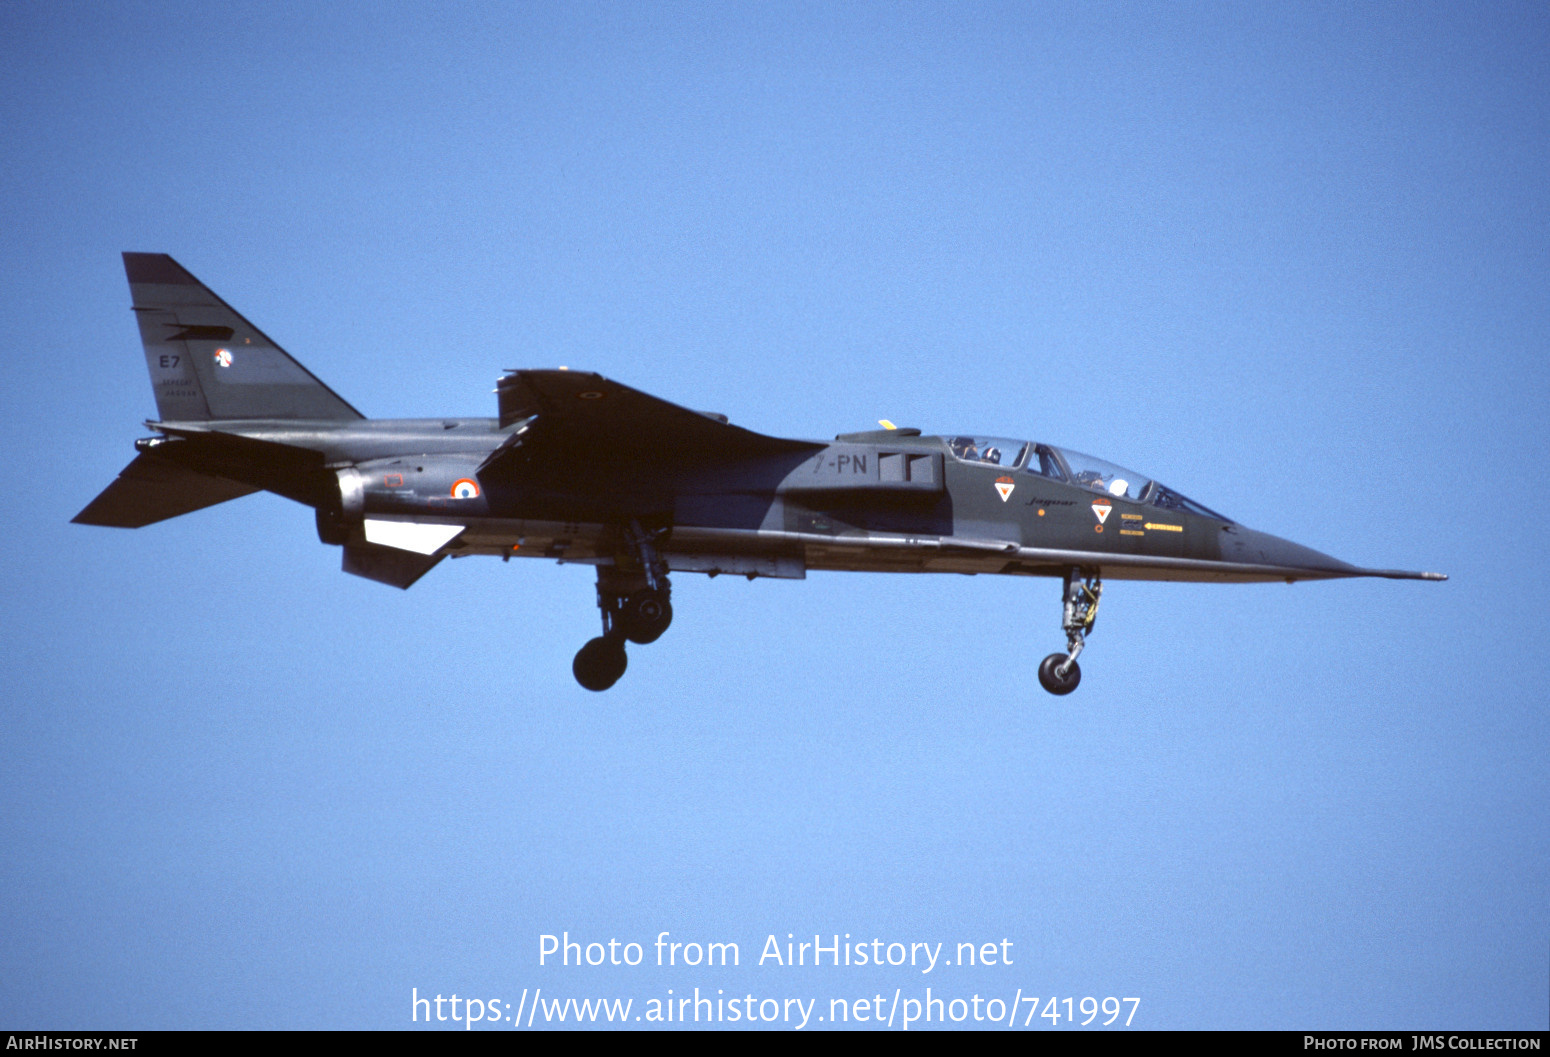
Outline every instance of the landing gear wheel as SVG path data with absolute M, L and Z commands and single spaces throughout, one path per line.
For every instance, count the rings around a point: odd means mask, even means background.
M 627 658 L 623 640 L 613 635 L 596 637 L 586 643 L 577 653 L 573 662 L 573 675 L 583 688 L 596 692 L 607 690 L 616 683 L 626 670 Z
M 1072 567 L 1065 574 L 1062 592 L 1063 602 L 1062 627 L 1067 636 L 1067 653 L 1052 653 L 1039 664 L 1038 677 L 1044 690 L 1061 697 L 1076 690 L 1082 676 L 1076 660 L 1085 647 L 1085 639 L 1093 628 L 1103 587 L 1098 571 Z
M 665 591 L 646 589 L 631 594 L 623 603 L 618 613 L 619 626 L 627 639 L 638 644 L 652 643 L 666 631 L 672 620 L 672 608 Z
M 1049 693 L 1059 696 L 1071 693 L 1079 684 L 1081 677 L 1080 667 L 1074 660 L 1070 661 L 1066 674 L 1062 678 L 1057 669 L 1068 661 L 1068 654 L 1054 653 L 1045 658 L 1041 663 L 1038 670 L 1038 677 L 1041 684 Z

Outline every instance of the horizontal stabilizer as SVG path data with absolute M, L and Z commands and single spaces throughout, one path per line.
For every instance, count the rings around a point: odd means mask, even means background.
M 254 493 L 259 489 L 241 483 L 193 471 L 148 453 L 137 456 L 106 489 L 72 520 L 76 523 L 114 527 L 136 528 Z
M 443 559 L 439 556 L 426 556 L 395 548 L 364 542 L 351 542 L 343 547 L 342 568 L 344 572 L 400 588 L 405 590 Z

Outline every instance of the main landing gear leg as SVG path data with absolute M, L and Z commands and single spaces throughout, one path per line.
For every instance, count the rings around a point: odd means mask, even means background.
M 630 553 L 613 566 L 598 566 L 597 601 L 601 614 L 603 634 L 585 644 L 573 660 L 573 672 L 579 684 L 588 690 L 603 691 L 615 684 L 627 668 L 626 640 L 639 644 L 651 643 L 663 634 L 673 619 L 670 598 L 671 587 L 666 563 L 657 552 L 654 541 L 663 534 L 646 532 L 637 521 L 631 521 L 623 534 Z M 634 564 L 634 569 L 619 567 Z
M 618 610 L 618 621 L 626 638 L 638 644 L 652 643 L 665 632 L 672 620 L 671 589 L 667 565 L 657 552 L 654 541 L 664 535 L 666 531 L 646 532 L 637 521 L 632 520 L 626 530 L 625 539 L 640 570 L 639 576 L 644 585 L 624 596 Z
M 1065 575 L 1063 587 L 1063 628 L 1067 635 L 1068 653 L 1052 653 L 1041 662 L 1038 673 L 1041 685 L 1051 694 L 1064 695 L 1075 690 L 1082 677 L 1077 658 L 1084 648 L 1086 636 L 1093 628 L 1102 591 L 1101 579 L 1096 570 L 1092 576 L 1086 576 L 1081 568 L 1073 568 Z

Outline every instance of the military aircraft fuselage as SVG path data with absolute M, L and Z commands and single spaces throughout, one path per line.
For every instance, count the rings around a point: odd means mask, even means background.
M 1029 443 L 1022 456 L 995 463 L 955 454 L 948 438 L 895 429 L 846 434 L 832 442 L 801 441 L 778 453 L 702 453 L 693 465 L 663 466 L 651 450 L 595 445 L 508 463 L 501 474 L 481 472 L 498 451 L 517 450 L 535 415 L 502 428 L 494 417 L 330 422 L 260 421 L 151 423 L 166 438 L 146 449 L 195 470 L 258 482 L 249 449 L 255 445 L 315 455 L 313 463 L 262 486 L 318 508 L 339 527 L 330 542 L 341 542 L 352 522 L 381 521 L 456 526 L 461 530 L 440 549 L 445 556 L 539 556 L 574 562 L 610 561 L 619 546 L 619 526 L 632 519 L 664 532 L 659 548 L 671 569 L 798 578 L 808 569 L 1064 575 L 1070 565 L 1101 568 L 1110 579 L 1307 580 L 1367 572 L 1216 516 L 1165 508 L 1094 485 L 1077 485 L 1055 449 Z M 599 390 L 615 383 L 574 372 Z
M 624 641 L 652 642 L 671 622 L 670 572 L 801 578 L 810 570 L 983 573 L 1060 578 L 1068 652 L 1046 657 L 1039 679 L 1053 693 L 1069 693 L 1081 676 L 1076 660 L 1096 616 L 1103 578 L 1229 581 L 1324 579 L 1357 576 L 1444 579 L 1440 574 L 1364 569 L 1243 526 L 1149 477 L 1091 456 L 1038 441 L 891 428 L 840 434 L 832 441 L 779 438 L 730 425 L 724 416 L 692 411 L 586 371 L 510 370 L 497 382 L 497 417 L 368 420 L 166 255 L 130 253 L 124 260 L 158 411 L 133 463 L 74 520 L 89 524 L 135 528 L 265 489 L 313 507 L 322 542 L 341 546 L 344 571 L 405 589 L 446 557 L 537 557 L 596 567 L 604 634 L 583 647 L 572 668 L 584 687 L 605 690 L 625 671 Z

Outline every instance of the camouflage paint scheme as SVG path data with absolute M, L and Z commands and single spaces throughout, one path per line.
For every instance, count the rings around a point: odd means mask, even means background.
M 159 412 L 133 463 L 73 520 L 86 524 L 136 528 L 264 489 L 315 508 L 320 538 L 343 549 L 343 570 L 404 589 L 444 559 L 480 555 L 540 557 L 596 566 L 606 635 L 611 604 L 648 587 L 666 597 L 668 571 L 802 578 L 808 570 L 986 573 L 1066 578 L 1172 580 L 1240 582 L 1372 576 L 1445 580 L 1440 574 L 1364 569 L 1230 521 L 1140 475 L 1081 471 L 1087 457 L 1045 445 L 985 438 L 924 436 L 910 428 L 841 434 L 831 442 L 775 438 L 730 425 L 724 417 L 685 409 L 592 373 L 560 369 L 509 371 L 498 383 L 498 417 L 368 420 L 165 254 L 125 253 L 125 266 Z

